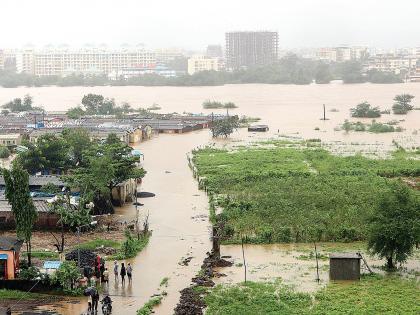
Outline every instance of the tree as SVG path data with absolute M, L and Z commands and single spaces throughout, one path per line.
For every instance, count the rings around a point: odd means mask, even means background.
M 131 154 L 132 148 L 117 138 L 115 134 L 110 134 L 104 143 L 97 143 L 84 152 L 83 163 L 70 174 L 64 177 L 71 187 L 78 187 L 87 198 L 94 201 L 96 209 L 103 213 L 103 207 L 99 206 L 108 200 L 113 201 L 112 194 L 112 189 L 121 183 L 129 179 L 138 179 L 144 177 L 145 173 L 144 169 L 137 166 L 139 159 Z
M 234 115 L 236 116 L 228 116 L 224 118 L 220 119 L 214 120 L 211 127 L 212 136 L 214 137 L 218 137 L 222 136 L 227 137 L 231 134 L 238 128 L 239 128 L 239 120 L 238 116 Z
M 86 109 L 87 113 L 90 114 L 97 114 L 99 109 L 102 105 L 104 100 L 104 98 L 102 95 L 94 94 L 87 94 L 89 95 L 85 95 L 82 99 L 82 103 Z
M 33 103 L 33 98 L 28 94 L 27 93 L 24 97 L 23 102 L 21 98 L 16 98 L 2 106 L 3 108 L 11 111 L 12 112 L 20 112 L 33 110 L 34 108 L 32 107 Z
M 343 128 L 346 132 L 347 133 L 352 130 L 353 126 L 352 128 L 352 123 L 350 122 L 346 119 L 342 126 L 342 130 Z
M 68 118 L 73 119 L 78 119 L 86 114 L 83 108 L 79 106 L 75 106 L 77 107 L 73 107 L 68 110 L 67 113 Z
M 369 118 L 376 118 L 381 116 L 381 113 L 379 107 L 373 107 L 366 101 L 362 103 L 361 103 L 356 106 L 356 108 L 352 108 L 350 109 L 351 115 L 352 117 Z
M 68 289 L 73 290 L 74 285 L 77 280 L 81 277 L 80 272 L 75 262 L 73 261 L 64 261 L 57 270 L 53 277 L 53 281 L 54 280 L 60 284 L 64 289 Z
M 394 101 L 393 107 L 392 107 L 394 114 L 407 114 L 408 112 L 409 111 L 413 109 L 413 104 L 412 106 L 411 102 L 414 98 L 414 96 L 409 94 L 403 94 L 395 96 Z
M 27 246 L 28 264 L 30 267 L 31 263 L 31 239 L 33 226 L 37 218 L 37 214 L 36 209 L 30 196 L 29 187 L 29 175 L 27 171 L 23 169 L 22 165 L 18 162 L 14 162 L 10 171 L 3 168 L 3 174 L 6 186 L 5 191 L 6 198 L 11 205 L 16 224 L 16 229 L 17 237 L 24 240 Z
M 70 129 L 66 129 L 62 131 L 63 138 L 69 148 L 70 158 L 75 166 L 83 162 L 83 153 L 90 148 L 92 144 L 90 138 L 90 134 L 88 130 L 84 128 L 72 128 Z
M 394 269 L 396 262 L 401 263 L 405 262 L 412 253 L 414 246 L 420 241 L 420 203 L 419 196 L 404 184 L 400 182 L 392 182 L 390 185 L 390 190 L 382 196 L 378 206 L 371 216 L 369 220 L 370 225 L 368 239 L 368 249 L 380 257 L 386 259 L 388 269 Z

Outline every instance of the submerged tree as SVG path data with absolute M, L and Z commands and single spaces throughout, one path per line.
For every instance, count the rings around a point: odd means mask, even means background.
M 414 96 L 409 94 L 403 94 L 395 96 L 394 101 L 393 107 L 392 107 L 394 114 L 407 114 L 408 112 L 409 111 L 413 109 L 413 104 L 412 106 L 411 102 L 414 98 Z
M 214 120 L 211 127 L 212 136 L 215 137 L 213 138 L 222 136 L 227 137 L 231 134 L 237 129 L 239 128 L 239 120 L 238 116 L 234 115 L 236 116 L 228 116 L 222 119 Z
M 5 191 L 6 197 L 11 205 L 16 224 L 16 229 L 17 237 L 24 240 L 27 246 L 28 264 L 31 265 L 31 239 L 33 226 L 37 218 L 37 213 L 31 197 L 30 198 L 29 185 L 29 174 L 19 163 L 14 162 L 11 170 L 2 169 L 6 186 Z
M 393 182 L 390 186 L 390 191 L 384 194 L 381 199 L 377 208 L 371 216 L 369 221 L 370 225 L 368 240 L 368 248 L 375 254 L 387 260 L 387 269 L 394 269 L 396 262 L 401 263 L 405 262 L 412 253 L 414 246 L 420 241 L 420 201 L 418 195 L 405 185 L 399 182 Z

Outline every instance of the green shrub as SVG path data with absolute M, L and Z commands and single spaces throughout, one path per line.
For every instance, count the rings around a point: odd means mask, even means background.
M 11 154 L 8 148 L 4 146 L 0 146 L 0 158 L 6 159 L 4 158 L 9 158 L 10 154 Z

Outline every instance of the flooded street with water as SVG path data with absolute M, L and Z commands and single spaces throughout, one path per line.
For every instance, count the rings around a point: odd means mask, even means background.
M 95 93 L 114 98 L 118 102 L 128 101 L 134 107 L 147 107 L 156 102 L 162 108 L 161 112 L 212 112 L 201 108 L 203 100 L 233 101 L 239 107 L 231 113 L 261 118 L 261 123 L 269 125 L 270 131 L 264 134 L 252 134 L 243 129 L 235 133 L 230 140 L 218 140 L 219 145 L 286 135 L 290 137 L 317 138 L 333 143 L 332 150 L 340 153 L 364 151 L 375 153 L 392 149 L 392 139 L 408 147 L 420 145 L 420 110 L 414 110 L 405 116 L 383 115 L 381 121 L 401 120 L 400 125 L 406 131 L 383 134 L 374 134 L 366 132 L 348 133 L 333 130 L 349 118 L 349 109 L 366 100 L 383 109 L 391 109 L 393 96 L 406 92 L 415 95 L 414 106 L 420 108 L 420 84 L 374 85 L 370 84 L 348 85 L 335 84 L 302 86 L 288 85 L 231 85 L 216 87 L 80 87 L 60 88 L 56 87 L 0 89 L 0 104 L 28 93 L 34 96 L 35 105 L 43 105 L 46 110 L 65 110 L 78 104 L 85 93 Z M 109 292 L 114 302 L 115 314 L 134 314 L 151 296 L 165 290 L 168 294 L 156 310 L 156 314 L 171 314 L 179 298 L 179 291 L 189 285 L 191 279 L 199 270 L 206 253 L 210 248 L 207 196 L 198 187 L 187 164 L 186 154 L 196 147 L 214 142 L 208 129 L 179 135 L 162 134 L 136 146 L 145 156 L 143 164 L 147 174 L 141 186 L 141 191 L 154 193 L 155 197 L 141 198 L 140 216 L 143 220 L 149 213 L 149 224 L 153 233 L 149 243 L 143 251 L 133 259 L 127 260 L 133 264 L 133 285 L 123 287 L 110 276 Z M 315 269 L 313 260 L 298 256 L 308 254 L 310 249 L 298 250 L 294 244 L 286 245 L 245 245 L 249 280 L 262 280 L 274 277 L 282 277 L 286 283 L 296 285 L 299 290 L 312 291 L 319 287 L 315 280 Z M 243 280 L 242 255 L 240 246 L 222 246 L 222 255 L 233 256 L 234 267 L 221 269 L 227 276 L 215 282 L 237 282 Z M 67 303 L 61 306 L 45 306 L 44 308 L 64 315 L 79 314 L 87 309 L 87 299 L 83 298 L 81 302 Z M 116 215 L 121 220 L 129 221 L 135 218 L 136 212 L 133 204 L 116 210 Z M 325 259 L 319 263 L 321 283 L 325 284 L 328 278 Z M 327 121 L 321 121 L 322 104 L 327 104 Z M 164 277 L 170 278 L 168 287 L 158 289 Z M 181 259 L 193 257 L 188 266 L 180 265 Z M 418 255 L 412 266 L 419 268 Z M 112 262 L 108 262 L 108 268 L 112 274 Z

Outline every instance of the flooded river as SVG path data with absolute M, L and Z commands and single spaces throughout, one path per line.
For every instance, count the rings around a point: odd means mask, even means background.
M 147 107 L 155 103 L 159 104 L 162 113 L 171 112 L 212 112 L 201 107 L 203 100 L 233 101 L 238 107 L 233 113 L 261 118 L 261 124 L 269 124 L 270 132 L 263 134 L 252 134 L 243 129 L 235 133 L 230 140 L 216 140 L 225 143 L 286 135 L 294 137 L 317 138 L 331 142 L 340 141 L 359 149 L 376 151 L 391 145 L 393 140 L 406 146 L 420 146 L 420 110 L 414 110 L 406 116 L 383 115 L 380 121 L 402 120 L 399 125 L 406 130 L 400 133 L 377 134 L 336 131 L 335 128 L 349 118 L 349 109 L 364 100 L 383 109 L 390 109 L 394 95 L 408 93 L 415 95 L 414 106 L 420 108 L 420 84 L 374 85 L 370 84 L 352 85 L 335 84 L 302 86 L 288 85 L 229 85 L 217 87 L 74 87 L 62 88 L 56 87 L 0 89 L 0 104 L 29 93 L 34 97 L 36 105 L 43 105 L 46 110 L 64 110 L 77 105 L 84 94 L 95 93 L 114 98 L 119 103 L 127 100 L 134 107 Z M 171 314 L 179 298 L 178 291 L 189 285 L 191 277 L 199 270 L 206 252 L 210 249 L 207 197 L 198 188 L 187 165 L 186 154 L 195 147 L 213 142 L 207 129 L 182 135 L 160 135 L 137 146 L 145 155 L 144 166 L 148 173 L 143 182 L 141 190 L 154 193 L 156 197 L 140 199 L 140 213 L 143 218 L 149 213 L 150 228 L 154 231 L 149 244 L 136 258 L 129 260 L 133 266 L 133 284 L 123 287 L 111 279 L 109 290 L 113 300 L 116 314 L 134 314 L 152 295 L 164 290 L 169 294 L 156 310 L 156 314 Z M 316 288 L 313 261 L 297 258 L 300 252 L 294 248 L 273 246 L 247 246 L 246 250 L 249 263 L 248 279 L 262 280 L 266 277 L 283 277 L 287 283 L 306 283 L 299 288 L 308 292 Z M 223 246 L 222 254 L 233 256 L 235 264 L 231 269 L 221 270 L 229 276 L 217 281 L 233 282 L 242 280 L 241 254 L 239 246 Z M 82 303 L 71 303 L 53 308 L 57 313 L 67 315 L 79 314 L 86 310 L 87 300 L 83 298 Z M 116 214 L 128 221 L 136 216 L 135 207 L 131 205 L 117 210 Z M 321 262 L 321 281 L 325 282 L 327 278 L 325 262 Z M 166 277 L 170 278 L 168 287 L 159 290 L 160 281 Z M 328 120 L 322 122 L 322 104 L 326 104 Z M 179 265 L 180 261 L 187 257 L 193 257 L 188 266 Z M 45 308 L 53 311 L 52 305 Z

